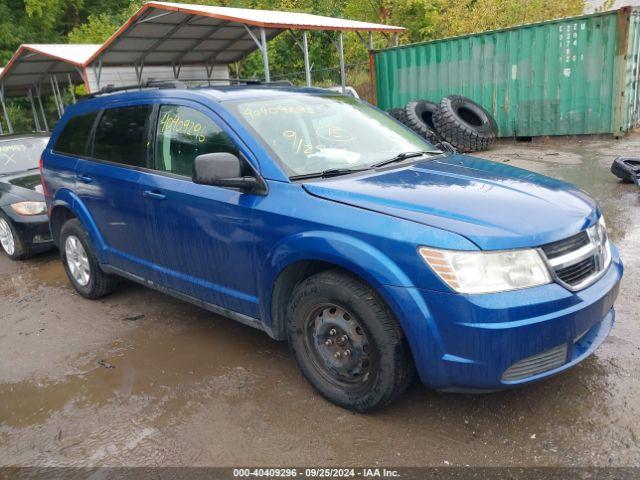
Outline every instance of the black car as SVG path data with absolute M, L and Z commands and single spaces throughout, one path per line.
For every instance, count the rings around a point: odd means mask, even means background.
M 27 134 L 0 137 L 0 246 L 10 259 L 19 260 L 27 258 L 36 253 L 52 248 L 53 244 L 50 233 L 39 168 L 39 161 L 49 139 L 48 135 Z

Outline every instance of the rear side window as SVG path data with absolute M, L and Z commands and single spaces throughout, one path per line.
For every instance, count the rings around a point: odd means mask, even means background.
M 195 158 L 200 155 L 209 153 L 226 152 L 238 155 L 238 150 L 229 136 L 211 119 L 198 111 L 191 108 L 182 106 L 164 105 L 160 109 L 156 135 L 155 156 L 155 168 L 160 171 L 191 177 Z
M 140 106 L 123 107 L 108 109 L 103 112 L 96 129 L 93 151 L 93 157 L 130 166 L 145 167 L 147 163 L 147 150 L 150 114 L 152 110 L 152 105 L 138 105 Z
M 97 115 L 97 111 L 85 114 L 76 116 L 68 121 L 60 135 L 53 150 L 59 153 L 77 156 L 83 156 L 87 154 L 86 150 L 91 130 Z

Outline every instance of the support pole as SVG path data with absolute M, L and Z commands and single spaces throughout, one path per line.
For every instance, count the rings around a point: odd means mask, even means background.
M 369 32 L 368 39 L 368 50 L 371 51 L 374 49 L 373 40 L 373 32 Z
M 303 32 L 303 45 L 304 63 L 306 78 L 306 83 L 307 87 L 312 87 L 312 82 L 311 71 L 309 59 L 308 42 L 308 33 L 305 29 Z
M 46 113 L 44 109 L 41 97 L 41 92 L 40 85 L 36 85 L 35 88 L 37 98 L 38 102 L 41 112 L 45 129 L 45 131 L 49 131 L 49 128 L 46 116 Z
M 57 78 L 54 74 L 53 79 L 56 91 L 58 96 L 60 107 L 62 114 L 64 114 L 64 106 L 63 99 Z
M 41 129 L 40 123 L 37 112 L 35 104 L 33 97 L 32 90 L 28 88 L 28 97 L 31 107 L 34 122 L 35 130 L 39 132 Z
M 73 83 L 70 74 L 68 74 L 68 79 L 69 87 L 71 92 L 73 103 L 75 104 L 77 101 L 76 97 Z
M 398 47 L 399 45 L 399 37 L 398 33 L 394 33 L 393 36 L 393 43 L 395 47 Z
M 265 82 L 270 82 L 270 74 L 268 56 L 267 48 L 266 33 L 265 29 L 262 26 L 260 29 L 260 42 L 261 46 L 260 46 L 262 53 L 263 65 L 265 78 Z
M 4 85 L 0 85 L 0 103 L 2 107 L 4 114 L 5 120 L 7 125 L 7 129 L 9 134 L 13 134 L 14 133 L 13 129 L 8 113 L 5 102 L 4 87 Z
M 343 43 L 343 33 L 341 30 L 338 35 L 338 45 L 340 64 L 340 74 L 342 94 L 346 94 L 346 80 L 345 63 Z
M 93 66 L 94 74 L 96 81 L 96 91 L 100 92 L 100 84 L 102 69 L 102 60 L 100 57 L 97 62 Z
M 182 62 L 177 63 L 179 64 L 174 63 L 173 62 L 172 67 L 174 75 L 174 79 L 178 81 L 181 70 L 182 66 Z
M 134 65 L 134 67 L 138 84 L 141 88 L 142 85 L 142 78 L 144 66 L 144 63 L 140 63 L 140 65 Z
M 60 105 L 59 105 L 56 92 L 54 83 L 53 82 L 53 78 L 54 77 L 50 76 L 50 83 L 54 100 L 59 119 L 60 118 L 62 117 L 62 113 L 60 109 Z

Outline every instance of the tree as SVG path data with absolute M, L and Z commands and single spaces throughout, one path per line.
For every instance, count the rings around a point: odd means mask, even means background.
M 462 0 L 454 2 L 449 2 L 442 13 L 443 23 L 439 33 L 444 36 L 460 35 L 487 30 L 493 30 L 521 24 L 530 23 L 556 18 L 578 15 L 584 11 L 584 0 L 564 0 L 560 3 L 556 0 Z

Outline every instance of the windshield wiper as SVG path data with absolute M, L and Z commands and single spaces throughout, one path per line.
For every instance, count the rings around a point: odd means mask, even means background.
M 391 158 L 371 165 L 371 168 L 376 168 L 384 166 L 390 164 L 406 160 L 411 158 L 418 157 L 426 155 L 435 155 L 442 154 L 442 151 L 435 150 L 433 151 L 424 151 L 404 152 L 397 155 Z
M 394 157 L 372 165 L 368 167 L 358 168 L 338 168 L 325 170 L 321 172 L 317 172 L 291 176 L 290 180 L 299 180 L 315 178 L 325 178 L 349 174 L 364 171 L 402 161 L 410 158 L 419 157 L 426 155 L 442 155 L 444 152 L 437 150 L 432 151 L 424 151 L 404 152 L 399 154 Z
M 358 172 L 369 170 L 371 168 L 367 167 L 365 168 L 338 168 L 325 170 L 321 172 L 317 172 L 305 174 L 291 176 L 290 179 L 293 180 L 298 180 L 316 178 L 327 178 L 335 176 L 345 175 Z

